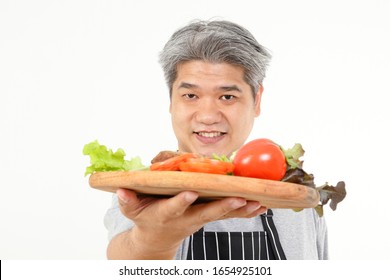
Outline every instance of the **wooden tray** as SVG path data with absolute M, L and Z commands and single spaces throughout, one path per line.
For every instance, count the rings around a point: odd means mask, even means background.
M 317 206 L 320 198 L 319 192 L 315 189 L 302 185 L 277 181 L 265 180 L 245 177 L 200 173 L 172 171 L 114 171 L 110 172 L 98 172 L 91 175 L 89 179 L 89 183 L 92 188 L 115 193 L 118 188 L 124 188 L 133 190 L 140 194 L 172 196 L 177 194 L 183 190 L 197 191 L 202 199 L 220 199 L 224 197 L 242 197 L 248 200 L 257 201 L 261 202 L 261 204 L 270 208 L 311 208 Z

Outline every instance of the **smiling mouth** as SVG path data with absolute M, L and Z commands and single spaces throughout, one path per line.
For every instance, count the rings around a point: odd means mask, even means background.
M 225 134 L 227 133 L 223 132 L 214 132 L 216 131 L 210 132 L 200 131 L 198 132 L 193 132 L 196 134 L 202 137 L 209 138 L 216 138 L 224 135 Z

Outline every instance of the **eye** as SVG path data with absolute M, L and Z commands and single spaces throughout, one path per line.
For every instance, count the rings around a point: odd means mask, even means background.
M 224 95 L 219 98 L 222 100 L 231 101 L 235 99 L 237 97 L 233 95 Z
M 196 95 L 192 93 L 187 93 L 189 94 L 184 94 L 183 97 L 187 99 L 191 99 L 189 100 L 194 99 L 198 98 L 197 97 Z

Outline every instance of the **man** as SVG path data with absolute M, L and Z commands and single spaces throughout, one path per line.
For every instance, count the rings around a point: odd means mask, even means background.
M 110 241 L 107 252 L 108 259 L 327 259 L 327 233 L 324 219 L 319 217 L 313 209 L 306 209 L 300 212 L 295 212 L 289 209 L 267 209 L 258 202 L 246 200 L 242 198 L 227 198 L 206 203 L 194 203 L 198 197 L 196 192 L 184 191 L 171 198 L 163 198 L 139 197 L 130 190 L 120 189 L 113 198 L 113 205 L 104 219 L 110 235 Z M 178 151 L 189 152 L 210 156 L 214 153 L 229 156 L 244 144 L 252 129 L 255 117 L 259 116 L 264 76 L 271 55 L 247 30 L 233 23 L 225 21 L 204 22 L 192 23 L 174 33 L 163 49 L 160 58 L 170 93 L 170 109 L 173 129 L 178 141 Z

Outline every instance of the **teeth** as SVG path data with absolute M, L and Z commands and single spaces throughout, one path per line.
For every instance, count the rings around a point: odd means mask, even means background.
M 220 136 L 223 134 L 220 132 L 198 132 L 198 136 L 199 135 L 203 137 L 211 138 Z

